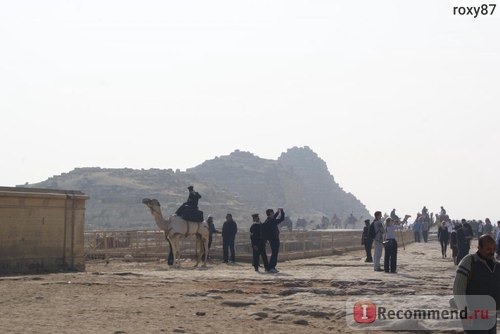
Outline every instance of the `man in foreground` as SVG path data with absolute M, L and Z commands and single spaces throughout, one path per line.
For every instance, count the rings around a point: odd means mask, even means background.
M 479 238 L 478 249 L 476 253 L 466 255 L 459 263 L 454 281 L 453 292 L 458 308 L 463 309 L 466 305 L 466 301 L 457 296 L 470 295 L 489 295 L 495 300 L 497 312 L 500 307 L 500 265 L 495 259 L 496 242 L 490 235 L 483 235 Z M 465 333 L 485 333 L 492 334 L 497 333 L 496 328 L 496 315 L 495 318 L 495 325 L 488 330 L 479 331 L 477 330 L 474 331 L 466 330 Z

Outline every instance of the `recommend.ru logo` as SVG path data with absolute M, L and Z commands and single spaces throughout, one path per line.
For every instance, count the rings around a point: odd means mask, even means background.
M 441 330 L 487 330 L 496 325 L 496 303 L 492 297 L 475 295 L 463 296 L 449 296 L 422 295 L 402 296 L 374 296 L 351 296 L 346 303 L 346 320 L 349 327 L 358 330 L 423 330 L 434 331 Z

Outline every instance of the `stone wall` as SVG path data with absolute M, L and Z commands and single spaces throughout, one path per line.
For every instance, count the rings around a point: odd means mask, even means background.
M 84 253 L 84 218 L 86 195 L 78 191 L 0 187 L 0 275 L 7 274 L 50 272 L 65 270 L 85 270 Z

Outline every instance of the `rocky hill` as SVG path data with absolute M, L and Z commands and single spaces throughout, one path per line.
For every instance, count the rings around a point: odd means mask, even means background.
M 326 164 L 308 147 L 300 148 L 294 147 L 281 155 L 277 160 L 262 159 L 248 152 L 235 151 L 229 155 L 214 158 L 184 172 L 167 169 L 110 169 L 95 167 L 77 168 L 69 172 L 54 176 L 43 182 L 22 186 L 29 187 L 74 190 L 80 190 L 91 197 L 86 203 L 86 230 L 101 229 L 147 229 L 156 227 L 146 207 L 141 203 L 142 197 L 156 198 L 160 201 L 165 216 L 174 212 L 187 198 L 187 186 L 192 184 L 201 195 L 200 208 L 206 215 L 212 214 L 218 227 L 222 225 L 226 213 L 230 212 L 241 227 L 248 227 L 250 223 L 250 214 L 256 212 L 264 213 L 265 209 L 283 207 L 294 223 L 299 218 L 304 218 L 313 227 L 320 222 L 322 215 L 330 218 L 335 214 L 343 219 L 352 212 L 357 218 L 370 217 L 365 206 L 351 194 L 342 190 L 328 170 Z
M 250 153 L 237 150 L 229 155 L 206 161 L 200 165 L 187 170 L 199 179 L 215 184 L 238 194 L 243 201 L 263 211 L 267 208 L 284 207 L 294 222 L 298 218 L 304 218 L 319 223 L 322 216 L 331 217 L 335 214 L 343 220 L 351 213 L 360 220 L 371 216 L 365 206 L 353 195 L 344 191 L 336 182 L 328 170 L 326 163 L 314 152 L 308 146 L 300 148 L 296 147 L 289 149 L 276 160 L 262 159 Z

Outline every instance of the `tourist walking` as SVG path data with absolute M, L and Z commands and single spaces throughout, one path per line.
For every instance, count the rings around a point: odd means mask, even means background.
M 233 220 L 232 216 L 229 212 L 226 216 L 226 220 L 223 224 L 222 230 L 223 248 L 223 263 L 229 263 L 227 262 L 234 263 L 235 261 L 235 249 L 234 245 L 235 241 L 235 237 L 237 233 L 237 223 Z M 230 258 L 228 255 L 228 251 L 230 251 Z
M 263 238 L 262 228 L 262 224 L 258 213 L 252 214 L 253 223 L 250 228 L 250 234 L 252 249 L 253 260 L 252 263 L 254 267 L 255 271 L 259 271 L 260 261 L 261 257 L 263 264 L 266 271 L 268 270 L 268 260 L 266 252 L 266 244 Z
M 278 260 L 278 256 L 280 244 L 279 233 L 279 229 L 278 225 L 284 220 L 285 214 L 282 208 L 278 208 L 276 213 L 271 209 L 267 209 L 266 212 L 267 217 L 264 223 L 263 222 L 262 230 L 264 234 L 264 239 L 268 241 L 271 249 L 271 258 L 270 256 L 267 272 L 272 273 L 277 273 L 278 271 L 276 267 Z
M 374 244 L 374 271 L 382 271 L 380 262 L 381 260 L 383 247 L 384 235 L 384 230 L 382 220 L 382 213 L 379 211 L 375 211 L 375 218 L 373 222 L 374 236 L 373 240 Z
M 447 248 L 449 240 L 449 234 L 448 229 L 446 225 L 446 221 L 441 224 L 441 225 L 438 230 L 438 239 L 441 245 L 442 258 L 446 258 L 447 256 Z

